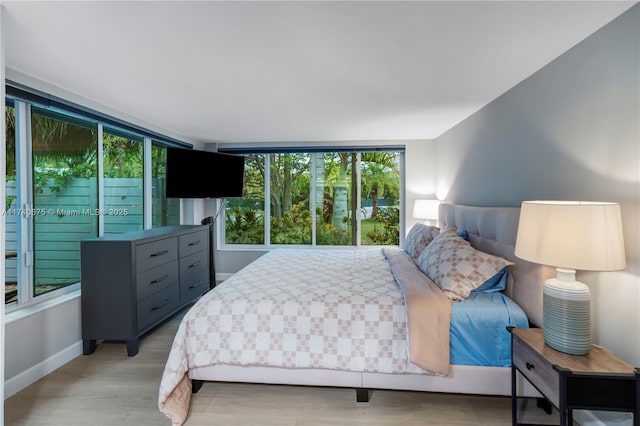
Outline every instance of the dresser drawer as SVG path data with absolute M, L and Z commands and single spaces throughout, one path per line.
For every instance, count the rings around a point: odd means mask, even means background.
M 185 303 L 205 293 L 209 288 L 209 278 L 206 276 L 202 276 L 189 283 L 182 283 L 180 287 L 180 304 Z
M 163 319 L 178 306 L 179 294 L 179 290 L 178 286 L 173 286 L 164 289 L 138 302 L 137 308 L 138 310 L 137 315 L 138 331 L 144 330 L 146 328 Z
M 177 238 L 173 237 L 142 244 L 136 246 L 136 269 L 138 273 L 161 265 L 168 262 L 178 259 L 177 244 Z
M 175 260 L 152 269 L 147 270 L 138 274 L 136 282 L 137 290 L 137 299 L 141 300 L 160 290 L 161 290 L 170 286 L 178 286 L 179 276 L 178 261 Z
M 209 240 L 209 233 L 208 229 L 200 231 L 191 233 L 184 235 L 179 236 L 179 255 L 181 258 L 203 250 L 208 250 Z
M 559 374 L 548 361 L 543 358 L 540 354 L 520 340 L 516 335 L 513 339 L 512 357 L 512 361 L 515 367 L 542 393 L 547 397 L 552 404 L 559 408 Z
M 184 303 L 206 292 L 209 288 L 209 270 L 208 251 L 202 251 L 180 259 L 180 303 Z
M 208 272 L 209 261 L 208 257 L 210 253 L 207 251 L 201 251 L 185 257 L 180 259 L 179 264 L 180 273 L 180 277 L 181 281 L 189 274 L 195 272 L 204 271 Z

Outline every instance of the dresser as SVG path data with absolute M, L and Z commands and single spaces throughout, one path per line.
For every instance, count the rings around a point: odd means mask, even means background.
M 573 426 L 573 409 L 582 409 L 633 412 L 634 426 L 640 426 L 640 371 L 601 347 L 593 345 L 587 355 L 571 355 L 557 351 L 546 345 L 541 329 L 527 328 L 515 328 L 510 330 L 512 337 L 512 426 L 521 425 L 518 421 L 516 394 L 516 372 L 520 373 L 552 404 L 558 409 L 560 416 L 560 426 Z
M 209 290 L 209 225 L 175 225 L 89 239 L 81 241 L 81 289 L 83 354 L 88 355 L 94 352 L 98 341 L 103 340 L 125 341 L 129 357 L 138 354 L 140 339 L 143 335 Z

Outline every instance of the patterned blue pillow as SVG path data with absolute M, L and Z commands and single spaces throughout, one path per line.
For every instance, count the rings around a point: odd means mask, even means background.
M 462 300 L 469 296 L 471 291 L 482 286 L 488 281 L 493 281 L 484 288 L 492 288 L 500 282 L 501 276 L 506 276 L 504 270 L 513 263 L 502 258 L 485 253 L 475 249 L 466 241 L 458 235 L 455 229 L 451 229 L 439 234 L 424 250 L 416 262 L 417 266 L 439 286 L 451 300 Z M 496 278 L 498 274 L 502 275 Z
M 505 267 L 484 283 L 478 287 L 472 290 L 472 293 L 492 293 L 502 291 L 506 289 L 507 281 L 507 268 Z

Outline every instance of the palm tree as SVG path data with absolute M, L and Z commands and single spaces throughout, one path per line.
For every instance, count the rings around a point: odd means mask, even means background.
M 348 172 L 349 165 L 355 154 L 351 153 L 339 153 L 340 165 L 338 178 L 333 189 L 333 213 L 332 222 L 335 227 L 342 230 L 346 230 L 346 222 L 345 218 L 347 218 L 349 209 L 348 202 L 349 185 Z
M 399 176 L 398 157 L 396 153 L 380 152 L 368 152 L 362 154 L 361 163 L 362 196 L 372 199 L 372 217 L 375 218 L 379 212 L 379 208 L 378 203 L 380 198 L 386 195 L 390 198 L 396 198 L 399 191 Z

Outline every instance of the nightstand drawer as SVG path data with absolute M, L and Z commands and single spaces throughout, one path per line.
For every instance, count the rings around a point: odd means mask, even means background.
M 552 404 L 559 408 L 559 375 L 557 371 L 553 369 L 553 366 L 531 347 L 526 344 L 518 337 L 514 336 L 512 349 L 514 366 L 543 394 L 547 397 Z

